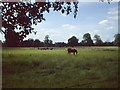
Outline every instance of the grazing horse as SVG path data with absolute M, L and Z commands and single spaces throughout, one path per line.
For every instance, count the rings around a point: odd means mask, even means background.
M 50 48 L 50 50 L 53 50 L 53 48 Z
M 45 48 L 41 48 L 41 50 L 53 50 L 53 48 L 47 48 L 49 47 Z
M 68 54 L 73 53 L 74 55 L 78 53 L 79 52 L 75 49 L 68 48 L 68 50 L 67 48 Z
M 41 50 L 49 50 L 49 48 L 41 48 Z

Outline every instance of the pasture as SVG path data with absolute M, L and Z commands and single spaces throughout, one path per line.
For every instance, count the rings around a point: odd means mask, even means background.
M 56 48 L 53 50 L 40 50 L 32 48 L 3 48 L 2 53 L 2 87 L 5 88 L 117 88 L 118 86 L 118 47 L 76 47 L 78 51 L 78 55 L 68 54 L 65 48 Z

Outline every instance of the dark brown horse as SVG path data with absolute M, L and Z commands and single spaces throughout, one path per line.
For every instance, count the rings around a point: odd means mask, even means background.
M 49 47 L 45 48 L 39 48 L 38 46 L 38 49 L 43 50 L 53 50 L 53 48 L 47 48 Z
M 41 48 L 41 50 L 49 50 L 49 48 Z
M 79 52 L 75 49 L 68 48 L 68 50 L 67 48 L 68 54 L 73 53 L 74 55 L 78 53 Z

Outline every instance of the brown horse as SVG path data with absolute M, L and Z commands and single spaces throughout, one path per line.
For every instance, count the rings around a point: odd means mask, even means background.
M 41 48 L 41 50 L 49 50 L 49 48 Z
M 68 50 L 67 48 L 68 54 L 73 53 L 74 55 L 78 53 L 79 52 L 75 49 L 68 48 Z
M 37 49 L 44 50 L 53 50 L 53 48 L 47 48 L 49 47 L 45 48 L 39 48 Z

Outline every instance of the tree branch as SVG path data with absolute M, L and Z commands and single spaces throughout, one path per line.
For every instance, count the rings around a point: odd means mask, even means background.
M 4 32 L 1 28 L 0 31 L 0 33 L 2 33 L 6 34 L 5 31 Z

